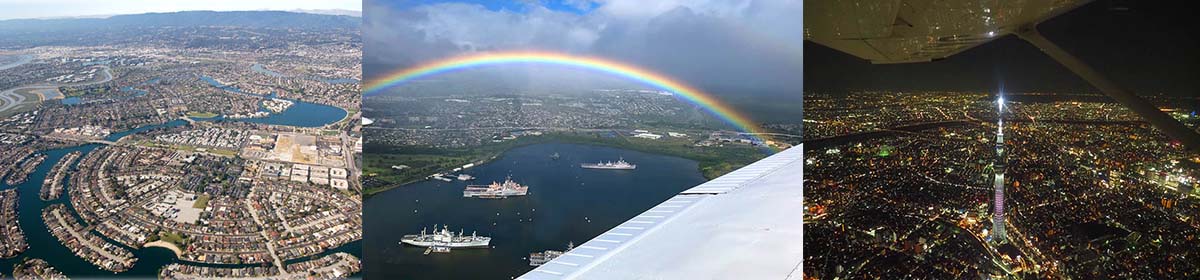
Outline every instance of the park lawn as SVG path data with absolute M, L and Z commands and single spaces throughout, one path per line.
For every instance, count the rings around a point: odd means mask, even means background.
M 202 194 L 204 195 L 200 195 L 194 203 L 192 208 L 202 209 L 206 208 L 209 201 L 210 201 L 211 197 L 211 196 L 207 194 Z
M 178 233 L 170 232 L 160 232 L 160 240 L 174 244 L 181 248 L 185 248 L 186 243 L 187 241 L 185 237 Z
M 220 115 L 221 114 L 210 112 L 188 112 L 187 115 L 188 117 L 197 118 L 212 118 Z

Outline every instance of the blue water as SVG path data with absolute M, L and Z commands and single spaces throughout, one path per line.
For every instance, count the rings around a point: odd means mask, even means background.
M 338 107 L 288 99 L 295 104 L 283 112 L 269 115 L 268 117 L 247 119 L 226 119 L 220 116 L 212 118 L 194 118 L 203 121 L 234 121 L 305 127 L 320 127 L 340 121 L 348 115 L 347 111 Z M 246 92 L 234 87 L 222 84 L 210 77 L 203 76 L 200 78 L 213 86 L 228 91 L 257 97 L 274 98 L 275 94 L 262 95 Z M 160 78 L 154 78 L 133 86 L 128 86 L 121 90 L 134 92 L 133 97 L 146 95 L 146 91 L 134 88 L 135 87 L 158 82 Z M 76 105 L 84 103 L 85 99 L 81 97 L 66 97 L 61 102 L 66 105 Z M 259 109 L 266 112 L 265 108 Z
M 203 121 L 231 121 L 293 126 L 304 127 L 319 127 L 336 122 L 346 117 L 348 113 L 346 111 L 336 107 L 292 100 L 295 104 L 285 111 L 260 118 L 236 119 L 227 119 L 222 116 L 218 116 L 210 118 L 193 118 L 194 120 Z
M 224 121 L 234 121 L 306 127 L 319 127 L 337 122 L 345 118 L 349 114 L 346 110 L 333 106 L 288 99 L 295 104 L 281 113 L 272 114 L 267 117 L 262 118 L 240 119 L 225 119 L 220 117 L 207 119 L 203 120 Z M 275 94 L 262 95 L 245 92 L 237 88 L 222 84 L 211 77 L 204 76 L 200 78 L 213 86 L 231 92 L 249 95 L 251 96 L 273 98 Z M 264 107 L 260 111 L 266 111 Z
M 61 92 L 60 92 L 56 89 L 42 89 L 38 90 L 38 92 L 43 95 L 46 100 L 50 100 L 58 98 L 64 98 L 64 97 Z
M 114 276 L 112 272 L 105 271 L 76 256 L 66 247 L 50 234 L 40 216 L 43 208 L 50 205 L 59 203 L 66 204 L 74 215 L 74 209 L 70 207 L 70 193 L 65 191 L 61 198 L 51 201 L 41 201 L 38 196 L 42 183 L 52 167 L 65 155 L 73 151 L 82 151 L 84 155 L 101 146 L 97 144 L 89 144 L 80 146 L 43 151 L 48 157 L 25 182 L 17 186 L 19 194 L 19 208 L 18 213 L 20 225 L 26 235 L 30 248 L 16 258 L 0 260 L 0 268 L 9 269 L 23 258 L 39 258 L 47 260 L 50 264 L 70 277 L 91 276 Z M 162 248 L 146 248 L 133 251 L 139 260 L 130 270 L 118 275 L 129 277 L 151 277 L 157 275 L 159 268 L 176 261 L 173 252 Z M 115 140 L 130 134 L 155 128 L 175 126 L 187 124 L 181 120 L 164 124 L 147 126 L 112 134 L 106 140 Z M 12 187 L 0 182 L 0 190 Z
M 690 187 L 706 181 L 697 169 L 697 163 L 691 160 L 606 147 L 566 144 L 540 144 L 516 148 L 505 153 L 495 160 L 464 172 L 477 177 L 476 181 L 464 182 L 425 181 L 403 186 L 369 197 L 364 202 L 364 276 L 369 279 L 507 279 L 518 276 L 532 269 L 524 259 L 532 252 L 550 249 L 563 250 L 569 241 L 579 245 Z M 416 233 L 434 224 L 449 224 L 452 230 L 476 231 L 481 235 L 492 237 L 493 249 L 464 249 L 445 254 L 423 255 L 424 249 L 397 244 L 403 235 Z M 469 184 L 486 184 L 510 176 L 518 182 L 529 186 L 529 195 L 496 200 L 462 198 L 462 189 Z M 591 170 L 578 167 L 583 162 L 614 161 L 619 157 L 638 165 L 637 170 Z M 562 157 L 555 161 L 549 157 L 558 152 Z
M 65 97 L 61 102 L 66 105 L 76 105 L 82 103 L 83 101 L 81 97 Z
M 170 250 L 156 247 L 138 249 L 124 247 L 132 251 L 138 260 L 130 270 L 117 274 L 103 270 L 76 256 L 50 233 L 41 218 L 42 209 L 50 205 L 59 203 L 66 204 L 79 221 L 83 221 L 70 205 L 70 192 L 65 192 L 59 199 L 51 201 L 41 201 L 38 195 L 42 184 L 49 171 L 63 156 L 73 151 L 81 151 L 84 156 L 102 145 L 96 144 L 89 144 L 80 146 L 49 150 L 40 152 L 48 155 L 46 160 L 32 173 L 27 181 L 17 186 L 19 194 L 18 219 L 30 246 L 25 252 L 13 258 L 0 260 L 0 270 L 6 274 L 10 273 L 13 266 L 25 258 L 39 258 L 47 261 L 58 270 L 73 278 L 97 277 L 148 278 L 155 278 L 162 267 L 175 262 L 192 263 L 178 260 Z M 115 141 L 125 136 L 153 129 L 186 125 L 185 121 L 178 120 L 167 123 L 146 126 L 111 134 L 104 140 Z M 360 257 L 362 249 L 361 241 L 355 241 L 315 256 L 318 257 L 337 252 L 346 252 Z M 226 267 L 246 267 L 259 265 L 221 265 L 199 264 L 199 265 Z M 0 189 L 14 188 L 0 181 Z M 285 262 L 289 264 L 310 259 L 310 257 Z M 105 238 L 112 244 L 123 246 L 110 239 Z M 63 180 L 70 181 L 69 175 Z
M 220 82 L 210 77 L 202 75 L 200 79 L 208 83 L 212 86 L 221 89 L 231 92 L 243 94 L 252 96 L 261 97 L 268 97 L 267 95 L 263 95 L 251 93 L 243 91 L 236 87 L 223 84 Z
M 273 77 L 282 77 L 286 76 L 281 73 L 269 70 L 264 68 L 264 66 L 260 64 L 255 64 L 250 68 L 254 71 Z
M 127 98 L 140 97 L 145 95 L 149 92 L 139 89 L 134 88 L 140 86 L 156 83 L 161 79 L 156 77 L 135 85 L 123 87 L 120 91 L 132 92 L 134 93 Z M 81 104 L 85 101 L 83 97 L 77 96 L 75 97 L 67 97 L 62 100 L 62 104 L 67 105 L 76 105 Z
M 35 57 L 32 55 L 24 54 L 20 54 L 16 60 L 10 62 L 6 64 L 0 64 L 0 70 L 5 70 L 19 66 L 32 61 Z

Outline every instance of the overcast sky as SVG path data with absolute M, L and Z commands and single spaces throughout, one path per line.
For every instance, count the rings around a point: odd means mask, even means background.
M 673 0 L 651 1 L 638 0 L 462 1 L 392 1 L 366 0 L 364 6 L 364 62 L 368 65 L 367 76 L 444 57 L 495 50 L 546 50 L 610 58 L 671 76 L 686 83 L 703 88 L 727 88 L 800 92 L 801 82 L 803 34 L 800 27 L 801 1 L 785 0 L 736 1 L 732 0 Z
M 201 1 L 185 0 L 0 0 L 0 20 L 7 19 L 42 18 L 91 16 L 146 13 L 151 12 L 170 12 L 194 10 L 235 11 L 252 10 L 325 10 L 334 9 L 358 11 L 362 11 L 362 0 L 205 0 Z

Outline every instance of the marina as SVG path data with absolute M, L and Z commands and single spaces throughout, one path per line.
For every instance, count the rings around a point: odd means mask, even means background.
M 262 106 L 272 113 L 281 113 L 291 107 L 295 103 L 288 100 L 276 98 L 272 98 L 270 99 L 264 100 Z

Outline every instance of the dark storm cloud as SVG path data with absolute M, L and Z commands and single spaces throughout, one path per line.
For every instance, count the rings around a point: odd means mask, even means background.
M 547 50 L 605 57 L 641 66 L 700 87 L 749 91 L 800 92 L 801 63 L 799 59 L 802 34 L 799 27 L 800 1 L 664 1 L 610 0 L 606 1 L 577 1 L 565 2 L 577 8 L 592 7 L 588 12 L 549 9 L 540 1 L 533 1 L 520 11 L 489 9 L 481 5 L 462 3 L 444 3 L 398 8 L 375 1 L 366 1 L 364 21 L 364 60 L 368 71 L 409 66 L 420 62 L 471 52 L 498 50 Z

